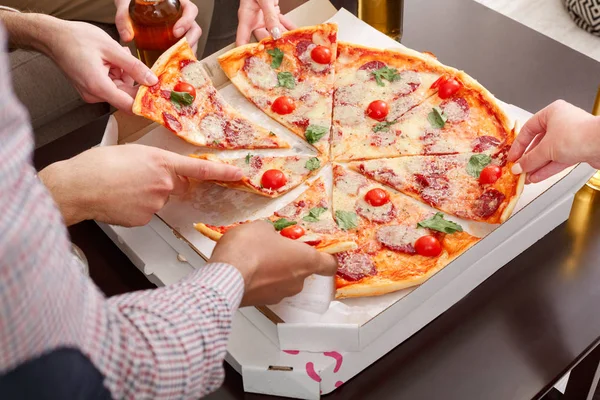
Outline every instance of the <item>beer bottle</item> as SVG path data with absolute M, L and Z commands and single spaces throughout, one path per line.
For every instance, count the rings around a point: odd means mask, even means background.
M 161 54 L 179 40 L 173 34 L 173 27 L 182 15 L 182 11 L 179 0 L 131 0 L 129 8 L 129 14 L 132 22 L 134 33 L 134 41 L 137 48 L 138 57 L 148 66 L 151 67 Z

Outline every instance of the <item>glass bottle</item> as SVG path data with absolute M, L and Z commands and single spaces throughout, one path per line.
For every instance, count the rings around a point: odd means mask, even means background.
M 138 57 L 148 66 L 151 67 L 161 54 L 179 40 L 173 34 L 173 27 L 182 15 L 182 11 L 179 0 L 131 0 L 129 7 L 129 14 L 133 25 L 134 35 L 134 41 L 137 48 Z

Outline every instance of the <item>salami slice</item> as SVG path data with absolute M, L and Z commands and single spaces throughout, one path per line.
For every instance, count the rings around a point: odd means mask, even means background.
M 426 229 L 409 227 L 405 225 L 392 225 L 379 228 L 376 235 L 377 239 L 382 245 L 391 250 L 411 254 L 417 254 L 413 244 L 422 236 L 425 236 L 427 233 Z
M 357 281 L 368 276 L 372 276 L 376 274 L 376 269 L 374 263 L 368 255 L 356 252 L 346 252 L 337 254 L 338 266 L 337 275 L 348 281 Z
M 474 202 L 473 207 L 473 213 L 477 216 L 481 218 L 487 218 L 494 214 L 505 199 L 505 195 L 497 190 L 495 189 L 488 189 Z
M 356 206 L 356 210 L 357 214 L 368 220 L 372 222 L 380 223 L 384 223 L 389 222 L 393 220 L 396 214 L 395 208 L 392 202 L 388 202 L 382 206 L 376 207 L 369 204 L 362 198 L 357 200 Z

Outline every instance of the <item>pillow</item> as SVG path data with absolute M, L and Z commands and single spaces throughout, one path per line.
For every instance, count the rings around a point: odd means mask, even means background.
M 579 27 L 597 36 L 600 36 L 600 0 L 564 0 L 565 6 L 570 16 Z

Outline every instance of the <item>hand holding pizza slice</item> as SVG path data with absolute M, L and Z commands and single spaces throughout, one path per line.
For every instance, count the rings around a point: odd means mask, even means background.
M 276 212 L 268 218 L 278 232 L 283 236 L 293 240 L 304 242 L 320 251 L 332 254 L 347 251 L 355 250 L 357 246 L 343 229 L 339 228 L 334 220 L 323 180 L 319 178 L 299 197 Z M 236 226 L 252 222 L 248 221 L 225 226 L 217 226 L 198 223 L 194 225 L 199 232 L 213 240 L 218 241 L 224 233 Z

